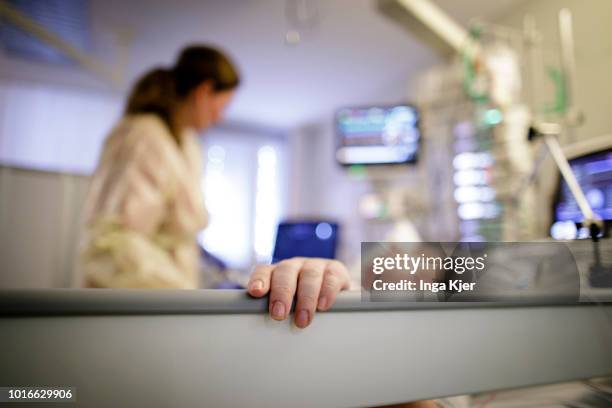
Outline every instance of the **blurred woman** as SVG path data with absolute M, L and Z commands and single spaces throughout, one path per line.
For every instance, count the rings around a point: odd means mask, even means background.
M 190 46 L 182 51 L 173 67 L 153 69 L 138 80 L 128 99 L 125 114 L 106 140 L 98 166 L 93 176 L 85 207 L 87 230 L 84 240 L 83 263 L 85 285 L 89 287 L 120 288 L 170 288 L 193 289 L 199 287 L 199 253 L 195 236 L 208 222 L 201 192 L 202 162 L 197 134 L 220 121 L 240 82 L 239 74 L 230 59 L 219 50 L 206 46 Z M 288 316 L 293 298 L 297 293 L 295 320 L 297 327 L 305 327 L 311 322 L 316 309 L 325 310 L 331 306 L 338 292 L 349 287 L 349 275 L 344 266 L 335 260 L 296 258 L 276 264 L 256 267 L 249 284 L 249 292 L 254 296 L 270 295 L 270 314 L 280 321 Z

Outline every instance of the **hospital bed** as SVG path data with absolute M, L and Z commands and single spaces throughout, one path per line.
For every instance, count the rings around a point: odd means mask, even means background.
M 108 407 L 113 406 L 188 407 L 339 407 L 375 405 L 583 379 L 612 375 L 612 302 L 612 293 L 606 289 L 583 293 L 581 304 L 536 300 L 519 303 L 480 303 L 362 302 L 359 292 L 342 293 L 332 311 L 317 314 L 311 326 L 304 330 L 295 329 L 290 322 L 276 322 L 267 317 L 267 299 L 252 299 L 239 290 L 162 291 L 85 289 L 83 290 L 8 290 L 0 292 L 0 386 L 53 386 L 74 387 L 77 402 L 67 406 Z

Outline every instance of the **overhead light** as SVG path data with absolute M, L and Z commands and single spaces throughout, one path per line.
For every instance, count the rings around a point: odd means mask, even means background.
M 288 30 L 285 36 L 285 40 L 286 44 L 291 45 L 296 45 L 300 42 L 301 38 L 300 34 L 298 31 L 292 30 Z

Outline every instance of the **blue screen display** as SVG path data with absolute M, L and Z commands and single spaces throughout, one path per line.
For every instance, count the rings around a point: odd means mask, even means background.
M 570 160 L 570 165 L 584 193 L 594 212 L 603 220 L 612 220 L 612 151 L 605 151 Z M 570 221 L 579 222 L 584 219 L 577 204 L 566 183 L 562 181 L 559 201 L 556 206 L 555 211 L 555 217 L 557 221 Z
M 336 223 L 323 221 L 317 222 L 312 222 L 286 222 L 279 224 L 277 232 L 276 242 L 273 257 L 273 263 L 286 259 L 294 257 L 312 257 L 334 259 L 336 254 L 338 226 Z

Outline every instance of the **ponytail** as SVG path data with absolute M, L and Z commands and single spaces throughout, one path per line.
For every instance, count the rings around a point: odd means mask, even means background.
M 175 80 L 172 70 L 161 68 L 155 68 L 148 72 L 137 81 L 129 97 L 125 111 L 126 114 L 150 113 L 155 114 L 167 125 L 174 137 L 178 141 L 177 135 L 175 134 L 172 117 L 177 100 Z

